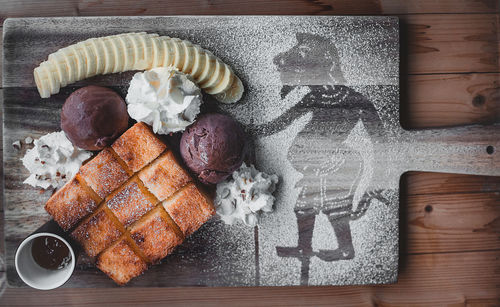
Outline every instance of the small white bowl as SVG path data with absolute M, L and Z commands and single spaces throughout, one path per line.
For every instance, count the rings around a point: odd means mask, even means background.
M 73 249 L 67 241 L 58 235 L 51 233 L 43 232 L 31 235 L 22 242 L 18 248 L 15 255 L 15 264 L 16 270 L 22 280 L 30 287 L 41 290 L 49 290 L 57 288 L 64 284 L 71 276 L 74 270 L 76 259 Z M 62 241 L 68 248 L 71 255 L 71 262 L 62 269 L 55 270 L 51 270 L 43 268 L 34 261 L 32 254 L 32 248 L 33 240 L 41 236 L 48 236 L 56 238 Z

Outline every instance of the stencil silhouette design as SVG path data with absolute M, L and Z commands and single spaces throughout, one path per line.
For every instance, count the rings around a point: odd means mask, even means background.
M 367 188 L 373 179 L 373 145 L 370 131 L 383 131 L 380 119 L 372 103 L 357 91 L 345 85 L 346 81 L 343 75 L 337 51 L 333 43 L 318 35 L 296 34 L 297 44 L 287 51 L 275 56 L 274 61 L 282 80 L 281 98 L 302 97 L 297 103 L 277 118 L 257 128 L 258 135 L 271 135 L 288 127 L 295 120 L 308 113 L 312 113 L 311 119 L 295 138 L 287 154 L 289 160 L 295 169 L 304 176 L 295 186 L 302 190 L 294 207 L 299 235 L 297 245 L 293 247 L 277 246 L 276 251 L 279 257 L 293 257 L 301 260 L 301 284 L 308 285 L 310 260 L 314 255 L 325 261 L 351 260 L 356 256 L 352 240 L 350 221 L 358 218 L 366 212 L 373 197 L 385 202 L 382 191 L 368 191 Z M 326 214 L 336 238 L 331 239 L 337 243 L 338 248 L 313 251 L 312 242 L 317 214 Z

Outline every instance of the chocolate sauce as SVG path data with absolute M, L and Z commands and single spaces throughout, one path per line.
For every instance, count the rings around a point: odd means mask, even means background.
M 63 268 L 70 263 L 71 259 L 71 255 L 69 249 L 64 242 L 54 237 L 48 236 L 41 236 L 34 239 L 32 246 L 32 255 L 35 262 L 43 268 L 51 270 L 55 270 Z

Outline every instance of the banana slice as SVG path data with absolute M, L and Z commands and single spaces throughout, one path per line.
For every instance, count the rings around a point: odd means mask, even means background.
M 139 36 L 142 43 L 143 49 L 144 55 L 143 53 L 145 64 L 146 62 L 146 69 L 150 69 L 154 67 L 152 65 L 154 56 L 153 51 L 152 40 L 159 35 L 155 34 L 146 34 L 148 35 L 143 35 Z
M 164 53 L 164 49 L 162 47 L 162 43 L 158 36 L 151 39 L 153 55 L 153 57 L 152 67 L 159 67 L 163 66 Z
M 98 43 L 100 43 L 104 51 L 104 62 L 105 66 L 104 69 L 103 74 L 108 74 L 113 72 L 114 66 L 115 58 L 113 50 L 113 47 L 109 39 L 104 39 L 106 40 L 99 40 Z
M 128 37 L 128 35 L 120 35 L 117 37 L 117 41 L 119 41 L 123 56 L 123 71 L 133 70 L 134 58 L 134 48 L 132 43 Z
M 183 48 L 184 56 L 184 62 L 181 71 L 187 74 L 191 74 L 192 69 L 194 62 L 195 53 L 196 51 L 194 47 L 190 42 L 183 40 L 181 43 Z
M 142 39 L 147 35 L 144 33 L 139 34 L 141 35 L 130 35 L 129 37 L 131 40 L 134 46 L 135 60 L 134 65 L 134 69 L 137 70 L 142 70 L 147 69 L 151 66 L 148 62 L 149 58 L 148 56 L 148 52 L 151 53 L 150 50 L 146 50 L 147 46 L 147 44 L 146 39 Z
M 212 95 L 221 93 L 227 90 L 232 85 L 233 81 L 233 79 L 235 75 L 229 67 L 229 66 L 223 63 L 218 61 L 223 67 L 223 71 L 222 75 L 219 79 L 219 82 L 214 85 L 210 87 L 205 88 L 205 92 Z
M 230 67 L 211 53 L 188 41 L 142 32 L 140 33 L 127 33 L 104 37 L 88 39 L 84 41 L 61 49 L 50 55 L 47 60 L 34 70 L 35 81 L 41 96 L 45 98 L 58 92 L 61 87 L 95 75 L 121 72 L 125 71 L 150 69 L 156 67 L 173 67 L 189 75 L 209 94 L 215 95 L 217 99 L 225 103 L 232 103 L 241 98 L 244 89 L 241 81 L 234 73 Z
M 180 39 L 176 38 L 172 38 L 171 40 L 173 44 L 174 51 L 174 60 L 172 64 L 172 66 L 176 68 L 181 71 L 184 65 L 184 61 L 185 57 L 184 47 L 182 46 L 182 42 Z
M 193 65 L 191 69 L 191 73 L 190 74 L 193 79 L 193 80 L 198 81 L 199 78 L 202 72 L 205 65 L 206 56 L 202 49 L 198 45 L 194 45 L 194 52 Z
M 101 43 L 99 39 L 93 38 L 87 41 L 88 46 L 92 49 L 94 54 L 95 54 L 96 58 L 95 57 L 96 67 L 95 74 L 97 75 L 102 74 L 104 73 L 105 65 L 105 52 Z
M 68 47 L 70 51 L 73 56 L 73 60 L 75 61 L 76 71 L 75 77 L 77 81 L 83 79 L 87 77 L 86 74 L 87 69 L 86 65 L 85 56 L 83 52 L 83 51 L 78 48 L 77 49 L 77 45 L 72 45 Z
M 229 89 L 221 93 L 214 95 L 215 98 L 220 102 L 229 104 L 234 103 L 240 100 L 243 94 L 244 90 L 243 84 L 242 83 L 240 79 L 235 75 L 235 76 L 231 85 Z
M 41 66 L 34 68 L 34 75 L 35 83 L 40 94 L 41 98 L 47 98 L 51 95 L 49 87 L 50 87 L 48 80 L 48 75 L 47 77 L 46 72 Z
M 47 61 L 40 65 L 41 69 L 44 71 L 44 75 L 46 76 L 50 94 L 54 94 L 59 92 L 60 86 L 59 82 L 56 79 L 57 74 L 55 73 L 56 69 L 52 63 Z
M 86 66 L 85 77 L 87 78 L 96 75 L 96 68 L 97 70 L 96 61 L 96 56 L 92 47 L 88 46 L 85 42 L 81 42 L 77 44 L 77 48 L 84 54 L 85 66 Z
M 68 85 L 77 81 L 77 74 L 76 69 L 77 71 L 77 66 L 76 61 L 72 52 L 69 48 L 65 48 L 60 50 L 62 56 L 67 66 Z
M 204 89 L 206 89 L 215 86 L 219 83 L 223 76 L 224 72 L 224 66 L 225 66 L 220 60 L 216 59 L 215 62 L 215 66 L 211 75 L 206 81 L 200 83 L 199 86 Z
M 200 75 L 197 81 L 200 86 L 202 88 L 202 84 L 206 83 L 212 76 L 215 70 L 216 66 L 217 59 L 209 52 L 205 52 L 205 64 L 201 74 Z
M 169 37 L 161 37 L 161 41 L 164 51 L 163 50 L 164 56 L 162 67 L 172 67 L 173 65 L 175 54 L 174 47 L 173 43 Z
M 111 48 L 111 52 L 113 57 L 114 63 L 113 68 L 111 72 L 114 73 L 124 71 L 124 65 L 125 61 L 124 50 L 122 49 L 122 45 L 120 40 L 118 36 L 113 36 L 115 37 L 110 37 L 108 41 L 107 39 L 108 44 Z
M 50 62 L 55 66 L 57 73 L 58 78 L 60 85 L 60 87 L 65 87 L 68 83 L 68 74 L 67 76 L 68 70 L 67 65 L 64 58 L 61 54 L 60 52 L 55 52 L 57 53 L 54 53 L 49 56 L 49 60 L 46 62 Z

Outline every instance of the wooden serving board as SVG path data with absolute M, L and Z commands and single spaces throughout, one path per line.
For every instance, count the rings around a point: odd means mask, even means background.
M 28 174 L 19 161 L 28 147 L 17 150 L 12 147 L 13 142 L 59 130 L 59 113 L 65 98 L 82 85 L 95 84 L 112 87 L 124 96 L 133 72 L 90 78 L 67 87 L 48 99 L 41 99 L 34 86 L 32 70 L 51 53 L 62 47 L 91 37 L 134 31 L 146 31 L 190 40 L 211 51 L 233 67 L 245 84 L 246 94 L 236 105 L 220 105 L 206 95 L 204 109 L 229 113 L 245 126 L 254 144 L 256 165 L 259 169 L 280 175 L 274 213 L 262 216 L 259 227 L 251 228 L 241 225 L 225 225 L 217 219 L 211 220 L 159 265 L 152 267 L 143 275 L 131 281 L 127 286 L 228 286 L 335 285 L 389 283 L 397 281 L 398 255 L 399 182 L 401 174 L 409 170 L 433 171 L 488 175 L 500 175 L 500 162 L 495 151 L 499 146 L 500 124 L 436 130 L 406 131 L 399 125 L 399 50 L 398 19 L 391 17 L 230 17 L 122 17 L 10 19 L 4 23 L 4 64 L 3 68 L 4 104 L 4 187 L 5 233 L 8 281 L 11 286 L 25 286 L 16 274 L 13 260 L 16 248 L 20 241 L 50 218 L 42 208 L 52 191 L 42 192 L 22 183 Z M 114 283 L 97 270 L 83 254 L 79 259 L 75 273 L 64 287 L 114 287 Z

